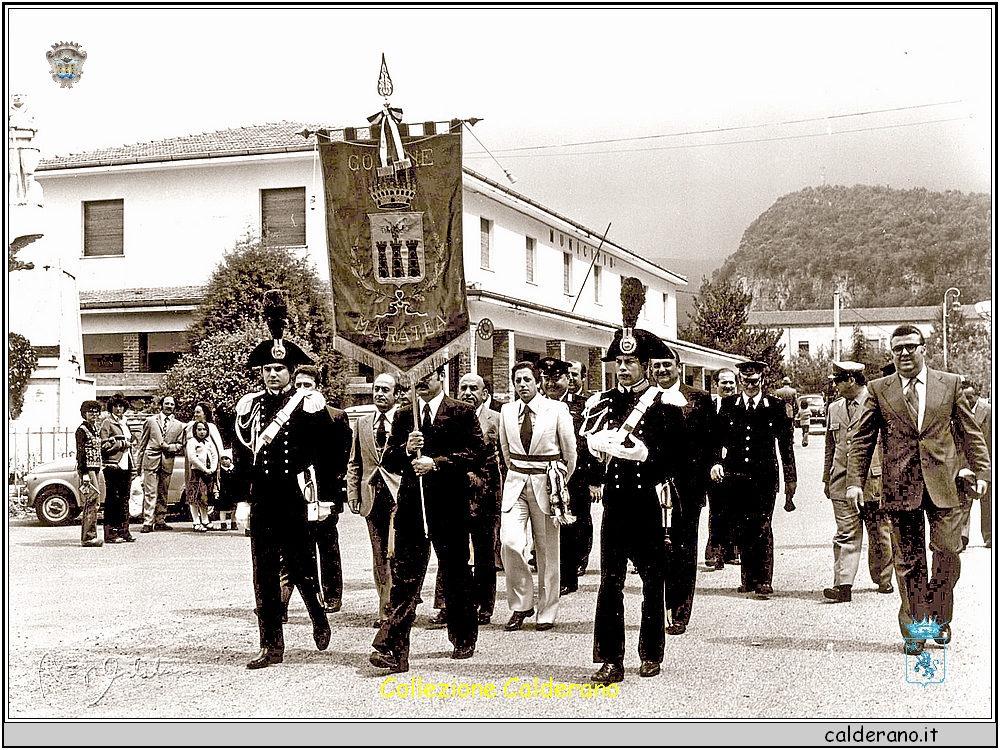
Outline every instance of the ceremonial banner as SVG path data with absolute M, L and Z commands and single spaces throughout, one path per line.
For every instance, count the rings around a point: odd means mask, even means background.
M 461 132 L 400 139 L 405 157 L 387 161 L 385 131 L 380 140 L 357 142 L 319 140 L 326 200 L 327 234 L 336 327 L 335 348 L 346 356 L 381 370 L 396 371 L 406 383 L 415 382 L 456 355 L 460 351 L 459 341 L 469 330 L 462 250 L 462 151 Z

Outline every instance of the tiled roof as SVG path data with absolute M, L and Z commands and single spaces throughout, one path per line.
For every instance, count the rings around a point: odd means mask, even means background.
M 930 323 L 937 319 L 941 308 L 936 306 L 870 308 L 841 308 L 840 313 L 840 325 L 869 324 L 900 324 L 905 322 L 920 323 Z M 761 325 L 771 327 L 817 327 L 833 325 L 833 307 L 827 309 L 811 310 L 756 311 L 748 312 L 748 323 L 752 325 Z M 979 317 L 972 305 L 963 305 L 962 311 L 966 320 L 975 320 Z
M 310 151 L 313 147 L 312 139 L 303 136 L 302 131 L 324 129 L 331 126 L 283 121 L 282 122 L 227 129 L 212 132 L 100 149 L 92 151 L 45 159 L 40 162 L 38 171 L 98 166 L 107 166 L 138 163 L 289 152 Z
M 127 307 L 197 305 L 203 300 L 204 286 L 157 287 L 80 291 L 80 304 L 82 309 L 93 309 Z

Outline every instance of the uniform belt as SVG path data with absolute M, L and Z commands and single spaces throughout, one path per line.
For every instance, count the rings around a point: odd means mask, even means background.
M 512 465 L 509 469 L 509 471 L 527 475 L 543 475 L 547 473 L 547 469 L 543 467 L 534 468 L 536 467 L 525 468 Z

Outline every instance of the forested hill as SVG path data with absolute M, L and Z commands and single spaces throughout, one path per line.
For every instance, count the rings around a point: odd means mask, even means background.
M 861 185 L 852 187 L 828 186 L 808 188 L 783 196 L 753 222 L 744 233 L 738 251 L 728 258 L 714 280 L 733 281 L 744 278 L 753 295 L 752 310 L 815 309 L 831 307 L 833 291 L 840 290 L 845 307 L 882 307 L 941 304 L 944 291 L 953 285 L 962 291 L 961 301 L 969 303 L 991 298 L 991 197 L 980 193 L 964 194 L 958 191 L 932 192 L 925 189 L 901 190 Z

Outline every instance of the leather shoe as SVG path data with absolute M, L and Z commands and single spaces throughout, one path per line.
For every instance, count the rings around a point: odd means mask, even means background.
M 922 640 L 906 639 L 904 645 L 904 651 L 906 655 L 917 656 L 922 652 L 926 641 Z
M 481 625 L 485 625 L 490 623 L 492 615 L 492 613 L 484 612 L 479 612 L 478 617 L 478 623 Z
M 381 629 L 386 620 L 382 619 L 377 619 L 373 621 L 372 626 L 373 629 Z
M 555 627 L 555 623 L 551 622 L 536 623 L 536 631 L 542 631 L 542 632 L 546 631 L 551 630 Z
M 153 531 L 167 531 L 172 530 L 173 527 L 163 522 L 153 524 Z
M 852 586 L 847 584 L 843 584 L 828 588 L 823 589 L 823 594 L 825 598 L 838 603 L 852 601 Z
M 737 593 L 748 593 L 749 589 L 745 586 L 741 585 L 736 589 Z
M 99 539 L 93 539 L 89 540 L 80 542 L 82 547 L 103 547 L 103 541 Z
M 786 499 L 783 507 L 784 511 L 789 512 L 793 512 L 796 508 L 794 502 L 790 499 Z
M 940 636 L 933 640 L 940 645 L 946 645 L 950 643 L 952 635 L 950 625 L 946 623 L 940 627 Z
M 894 588 L 891 583 L 879 584 L 877 593 L 884 594 L 890 594 L 894 593 Z
M 598 685 L 607 685 L 620 682 L 624 679 L 624 669 L 622 664 L 606 662 L 598 671 L 591 676 L 591 683 Z
M 128 533 L 120 537 L 124 542 L 128 543 L 132 543 L 136 542 L 136 538 L 130 533 Z
M 757 587 L 757 593 L 763 595 L 769 595 L 773 593 L 773 588 L 768 584 L 763 584 Z
M 399 659 L 393 654 L 374 650 L 371 654 L 369 658 L 370 663 L 376 667 L 390 670 L 390 672 L 396 673 L 408 671 L 408 667 L 402 665 Z
M 650 677 L 658 675 L 660 673 L 661 667 L 660 663 L 649 661 L 642 661 L 639 671 L 639 677 Z
M 338 599 L 333 599 L 335 600 L 326 601 L 323 606 L 324 610 L 329 613 L 335 613 L 340 611 L 342 607 L 342 600 Z
M 741 560 L 739 554 L 730 558 L 726 558 L 724 561 L 725 564 L 730 565 L 741 565 Z
M 153 525 L 146 524 L 141 527 L 140 533 L 144 533 L 142 534 L 153 532 L 154 529 Z
M 111 544 L 123 544 L 127 541 L 122 537 L 114 536 L 106 539 L 106 543 Z
M 475 645 L 467 645 L 465 646 L 456 646 L 453 651 L 452 658 L 458 660 L 471 658 L 474 654 L 475 650 Z
M 680 635 L 686 632 L 686 624 L 677 622 L 675 622 L 668 625 L 665 630 L 667 634 L 674 635 Z
M 562 586 L 560 589 L 560 596 L 566 596 L 579 590 L 577 586 Z
M 261 648 L 257 655 L 251 661 L 246 664 L 246 669 L 258 669 L 267 667 L 273 664 L 281 663 L 283 660 L 283 652 L 275 649 Z
M 587 571 L 587 567 L 585 564 L 581 564 L 577 569 L 577 573 L 578 577 L 583 576 L 585 575 Z
M 433 627 L 441 627 L 447 625 L 447 619 L 446 608 L 442 607 L 437 613 L 429 619 L 429 625 Z
M 526 611 L 514 611 L 511 616 L 508 622 L 505 626 L 505 630 L 510 632 L 520 630 L 523 626 L 525 619 L 534 615 L 534 609 L 532 608 Z
M 331 637 L 331 630 L 328 623 L 322 623 L 313 626 L 313 630 L 314 640 L 318 650 L 323 651 L 327 649 L 329 645 Z

